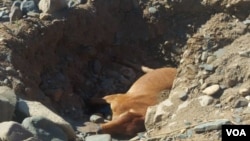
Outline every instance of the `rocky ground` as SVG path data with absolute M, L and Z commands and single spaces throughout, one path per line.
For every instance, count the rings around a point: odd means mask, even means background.
M 120 92 L 125 92 L 136 79 L 143 74 L 139 68 L 142 64 L 154 68 L 166 66 L 178 67 L 178 72 L 174 85 L 169 95 L 163 92 L 159 104 L 148 109 L 145 124 L 147 130 L 143 133 L 139 133 L 136 137 L 124 139 L 117 137 L 112 140 L 148 140 L 152 141 L 165 140 L 209 140 L 213 141 L 221 140 L 221 124 L 250 124 L 250 39 L 249 29 L 250 21 L 250 2 L 242 0 L 191 0 L 187 1 L 177 0 L 115 0 L 103 1 L 99 0 L 79 1 L 73 0 L 69 1 L 61 0 L 56 3 L 46 0 L 26 0 L 20 1 L 2 0 L 0 4 L 0 113 L 0 140 L 85 140 L 89 141 L 100 140 L 111 140 L 112 137 L 106 134 L 95 134 L 96 123 L 110 118 L 110 111 L 108 107 L 88 107 L 88 100 L 92 97 L 101 97 L 105 95 Z M 21 130 L 22 134 L 18 134 Z

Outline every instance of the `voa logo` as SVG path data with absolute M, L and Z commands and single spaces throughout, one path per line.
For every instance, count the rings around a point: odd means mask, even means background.
M 235 136 L 246 136 L 246 133 L 244 129 L 226 129 L 226 132 L 228 136 L 232 136 L 230 135 Z

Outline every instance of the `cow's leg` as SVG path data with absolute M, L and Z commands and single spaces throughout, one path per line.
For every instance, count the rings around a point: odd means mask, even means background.
M 144 116 L 141 115 L 133 112 L 132 112 L 129 111 L 124 113 L 117 118 L 107 123 L 101 124 L 100 127 L 100 132 L 103 133 L 107 133 L 113 135 L 121 135 L 132 136 L 136 135 L 136 133 L 140 132 L 145 130 L 144 121 Z

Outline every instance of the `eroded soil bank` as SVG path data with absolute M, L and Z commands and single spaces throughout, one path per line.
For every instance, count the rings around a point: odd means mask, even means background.
M 98 97 L 118 92 L 125 92 L 129 87 L 142 73 L 139 69 L 128 64 L 127 62 L 135 64 L 138 66 L 144 65 L 154 68 L 166 66 L 178 67 L 179 71 L 178 79 L 183 81 L 177 81 L 173 93 L 190 94 L 189 99 L 195 98 L 202 89 L 200 86 L 206 87 L 219 82 L 227 83 L 227 79 L 217 80 L 219 73 L 224 69 L 218 66 L 217 74 L 212 75 L 215 70 L 199 71 L 211 66 L 199 66 L 206 64 L 207 59 L 203 52 L 208 50 L 201 47 L 208 46 L 210 55 L 219 49 L 231 44 L 235 39 L 246 34 L 249 30 L 248 25 L 243 23 L 249 15 L 249 2 L 241 1 L 214 1 L 210 2 L 204 1 L 153 1 L 119 0 L 101 1 L 97 0 L 81 4 L 76 7 L 59 12 L 46 20 L 42 20 L 35 18 L 25 18 L 12 24 L 6 23 L 1 23 L 0 34 L 0 41 L 1 50 L 0 57 L 1 73 L 0 81 L 1 85 L 6 85 L 14 89 L 17 94 L 22 98 L 41 102 L 63 116 L 68 116 L 71 120 L 88 119 L 90 109 L 86 103 L 90 97 L 96 96 Z M 154 129 L 154 124 L 163 122 L 165 127 L 165 120 L 173 115 L 177 115 L 177 119 L 168 123 L 185 120 L 192 121 L 188 119 L 179 118 L 179 115 L 175 113 L 174 108 L 170 106 L 169 112 L 158 113 L 154 109 L 151 116 L 162 118 L 147 122 L 148 130 Z M 226 88 L 233 87 L 248 80 L 247 71 L 250 70 L 246 68 L 241 72 L 246 73 L 240 81 L 236 75 L 232 86 L 227 86 Z M 202 110 L 196 110 L 194 116 L 200 115 Z M 177 107 L 184 101 L 177 101 L 174 106 Z M 246 61 L 242 66 L 246 67 Z M 188 88 L 188 92 L 182 89 Z M 176 127 L 182 126 L 173 124 Z M 243 47 L 243 51 L 247 49 Z M 203 59 L 199 57 L 203 55 Z M 195 76 L 199 72 L 199 76 Z

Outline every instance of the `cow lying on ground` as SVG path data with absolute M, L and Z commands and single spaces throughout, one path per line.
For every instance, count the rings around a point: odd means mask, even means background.
M 99 133 L 107 133 L 113 135 L 133 136 L 137 133 L 145 130 L 144 122 L 145 118 L 146 111 L 148 107 L 157 104 L 158 98 L 158 94 L 162 91 L 167 89 L 171 89 L 176 73 L 176 68 L 160 68 L 152 70 L 145 74 L 137 80 L 125 94 L 121 93 L 117 94 L 109 95 L 102 98 L 93 98 L 91 101 L 92 104 L 110 104 L 112 112 L 112 120 L 106 123 L 100 124 Z

